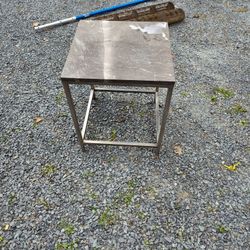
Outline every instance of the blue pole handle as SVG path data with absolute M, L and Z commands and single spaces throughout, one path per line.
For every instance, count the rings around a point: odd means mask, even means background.
M 75 20 L 79 21 L 80 20 L 88 18 L 94 16 L 103 14 L 124 8 L 130 7 L 138 4 L 150 1 L 154 1 L 152 0 L 135 0 L 130 2 L 117 5 L 110 7 L 105 8 L 93 11 L 90 12 L 85 14 L 81 14 L 77 16 L 75 16 Z

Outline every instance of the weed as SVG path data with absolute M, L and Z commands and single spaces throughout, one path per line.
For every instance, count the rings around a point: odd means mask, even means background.
M 97 193 L 93 192 L 92 191 L 89 195 L 89 198 L 92 200 L 99 200 L 99 195 Z
M 222 225 L 220 225 L 217 229 L 218 234 L 219 233 L 223 233 L 221 234 L 229 232 L 229 229 Z
M 181 96 L 183 97 L 187 97 L 188 95 L 188 93 L 186 92 L 181 92 Z
M 62 91 L 60 92 L 56 95 L 55 100 L 57 105 L 61 104 L 64 96 L 64 92 Z
M 93 212 L 91 213 L 96 213 L 98 210 L 98 208 L 94 206 L 90 206 L 89 209 Z
M 225 196 L 225 190 L 223 188 L 219 188 L 215 193 L 218 197 L 222 197 Z
M 38 127 L 38 124 L 34 123 L 33 122 L 32 127 L 34 129 Z
M 146 115 L 145 111 L 141 111 L 138 113 L 141 118 L 144 118 Z
M 0 244 L 4 242 L 4 237 L 0 235 Z
M 126 204 L 124 205 L 129 206 L 132 202 L 135 195 L 134 189 L 136 186 L 136 182 L 133 180 L 129 180 L 127 183 L 127 190 L 123 192 L 119 192 L 116 197 L 115 200 L 115 204 L 118 205 L 119 205 L 119 201 L 122 204 Z
M 231 109 L 231 112 L 235 114 L 245 113 L 248 111 L 239 104 L 235 104 Z
M 14 133 L 19 133 L 23 131 L 23 129 L 18 127 L 17 128 L 13 128 L 10 130 Z
M 111 225 L 115 224 L 116 220 L 117 220 L 117 216 L 112 212 L 111 212 L 109 208 L 108 208 L 104 210 L 100 217 L 98 221 L 98 224 L 105 227 Z
M 221 95 L 223 98 L 228 99 L 234 96 L 234 94 L 231 90 L 220 87 L 215 87 L 213 91 L 215 95 Z
M 9 205 L 13 205 L 15 202 L 17 198 L 15 194 L 16 193 L 11 193 L 8 197 L 8 203 Z
M 49 164 L 45 164 L 47 165 L 43 166 L 41 171 L 43 176 L 50 176 L 54 174 L 55 173 L 57 169 L 54 165 Z
M 240 120 L 239 124 L 244 127 L 247 127 L 249 124 L 250 123 L 246 120 Z
M 212 95 L 214 96 L 211 96 L 210 101 L 211 99 L 211 103 L 216 103 L 218 99 L 216 95 Z
M 117 160 L 117 156 L 112 156 L 106 161 L 110 164 L 116 161 Z
M 41 205 L 47 210 L 51 209 L 50 208 L 50 203 L 49 205 L 48 201 L 44 200 L 46 199 L 40 198 L 37 200 L 37 204 Z
M 66 112 L 59 112 L 58 115 L 59 118 L 64 118 L 68 117 L 68 113 Z
M 173 223 L 168 221 L 169 222 L 165 222 L 164 225 L 165 228 L 168 229 L 173 227 Z
M 124 192 L 123 201 L 126 205 L 127 206 L 129 206 L 132 202 L 135 195 L 133 191 L 127 191 L 125 194 Z
M 55 249 L 58 250 L 73 250 L 77 249 L 77 243 L 73 241 L 74 242 L 64 243 L 59 242 L 61 243 L 56 243 Z
M 207 207 L 207 211 L 210 213 L 213 213 L 217 211 L 216 207 L 214 207 L 214 206 L 209 204 Z
M 136 187 L 136 181 L 134 180 L 129 180 L 127 184 L 128 186 L 128 188 L 133 189 Z
M 136 106 L 136 104 L 134 100 L 131 100 L 129 106 L 133 111 L 134 113 Z
M 110 140 L 113 141 L 117 138 L 117 131 L 114 129 L 111 130 Z
M 138 203 L 134 205 L 136 206 L 135 207 L 138 209 L 142 206 L 140 205 L 142 204 Z
M 59 224 L 59 226 L 65 233 L 66 234 L 69 236 L 73 234 L 75 232 L 75 228 L 74 225 L 69 222 L 65 220 L 62 220 Z
M 2 236 L 0 235 L 0 249 L 3 249 L 1 247 L 3 247 L 7 244 L 7 240 Z
M 142 220 L 146 219 L 147 215 L 147 214 L 141 211 L 140 211 L 136 213 L 137 217 L 141 220 Z
M 149 246 L 153 244 L 152 243 L 149 239 L 145 239 L 143 242 L 145 246 Z
M 177 230 L 177 235 L 180 240 L 183 240 L 185 231 L 184 232 L 184 227 L 182 227 Z

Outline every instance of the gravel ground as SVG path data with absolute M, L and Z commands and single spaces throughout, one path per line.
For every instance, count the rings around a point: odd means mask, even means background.
M 43 23 L 121 1 L 46 0 L 42 1 L 31 0 L 13 1 L 1 0 L 0 126 L 0 248 L 5 249 L 195 249 L 249 249 L 249 151 L 249 38 L 247 31 L 250 4 L 245 0 L 231 1 L 179 0 L 174 2 L 186 10 L 186 21 L 170 27 L 177 82 L 174 93 L 167 131 L 159 160 L 149 149 L 101 147 L 87 147 L 86 152 L 82 153 L 77 142 L 72 122 L 59 78 L 76 28 L 75 24 L 40 33 L 33 32 L 31 23 L 38 20 Z M 105 103 L 105 110 L 98 100 L 93 107 L 96 112 L 91 116 L 89 136 L 95 137 L 139 139 L 134 133 L 139 128 L 139 135 L 148 140 L 154 136 L 151 99 L 144 95 L 138 96 L 132 95 L 123 99 L 107 94 L 100 94 L 98 99 Z M 87 101 L 88 88 L 74 88 L 78 110 L 83 114 Z M 117 107 L 117 112 L 109 113 L 111 107 Z

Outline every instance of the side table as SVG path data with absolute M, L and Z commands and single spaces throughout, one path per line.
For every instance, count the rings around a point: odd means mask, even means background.
M 159 154 L 162 143 L 174 85 L 175 83 L 174 70 L 170 46 L 168 23 L 162 22 L 148 22 L 84 21 L 80 21 L 65 64 L 61 77 L 62 82 L 74 124 L 79 143 L 84 150 L 84 144 L 150 147 L 155 148 L 157 154 Z M 87 140 L 85 136 L 92 101 L 97 91 L 104 91 L 130 93 L 146 93 L 155 95 L 156 112 L 156 125 L 157 137 L 155 142 L 129 142 L 115 141 Z M 82 129 L 80 128 L 70 89 L 70 84 L 83 84 L 91 86 L 89 99 Z M 167 94 L 162 117 L 160 120 L 159 107 L 159 98 L 158 96 L 159 88 L 167 88 Z M 126 88 L 128 87 L 142 87 L 147 89 L 142 91 L 136 89 Z M 108 89 L 102 86 L 108 85 L 113 87 Z M 116 88 L 123 85 L 125 89 Z M 150 89 L 154 86 L 154 90 Z

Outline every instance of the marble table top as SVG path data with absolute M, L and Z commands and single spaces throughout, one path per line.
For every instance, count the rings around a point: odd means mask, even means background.
M 101 21 L 85 20 L 79 22 L 63 71 L 61 77 L 62 80 L 83 80 L 126 81 L 174 83 L 175 81 L 173 64 L 170 46 L 170 42 L 168 24 L 164 22 L 147 22 Z

